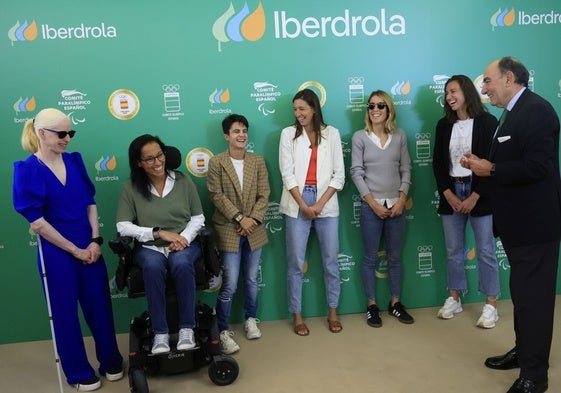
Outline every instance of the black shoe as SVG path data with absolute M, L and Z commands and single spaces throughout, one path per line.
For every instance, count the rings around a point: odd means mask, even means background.
M 376 304 L 375 304 L 368 306 L 366 316 L 367 320 L 367 324 L 372 327 L 378 328 L 382 326 L 382 322 L 381 318 L 379 314 L 380 310 Z
M 489 368 L 500 370 L 507 370 L 519 367 L 517 354 L 516 347 L 503 355 L 490 357 L 485 360 L 485 366 Z
M 93 376 L 78 383 L 72 386 L 78 390 L 76 391 L 91 391 L 99 389 L 101 386 L 101 382 L 98 377 L 94 375 L 95 376 Z
M 388 313 L 393 316 L 397 318 L 400 322 L 407 324 L 411 324 L 415 322 L 414 321 L 413 317 L 406 312 L 404 306 L 399 302 L 397 302 L 392 306 L 390 301 L 388 309 Z
M 111 367 L 106 370 L 105 376 L 108 381 L 113 381 L 111 382 L 117 381 L 123 378 L 124 375 L 123 368 L 120 364 L 119 366 Z
M 518 378 L 507 392 L 508 393 L 542 393 L 547 391 L 548 387 L 548 383 L 547 379 L 540 382 L 534 382 L 528 379 L 522 378 Z

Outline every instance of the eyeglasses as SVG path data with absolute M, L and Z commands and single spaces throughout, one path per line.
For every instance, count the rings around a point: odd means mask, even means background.
M 145 163 L 148 165 L 152 165 L 155 163 L 156 159 L 161 162 L 165 161 L 165 152 L 161 151 L 160 153 L 155 156 L 146 158 L 144 159 L 140 159 L 140 161 Z
M 71 139 L 75 135 L 76 131 L 72 130 L 68 131 L 59 131 L 46 128 L 42 128 L 42 129 L 50 132 L 57 133 L 59 139 L 63 139 L 68 135 Z
M 388 105 L 384 102 L 373 103 L 371 102 L 366 105 L 369 110 L 373 110 L 376 106 L 379 110 L 382 110 L 388 107 Z

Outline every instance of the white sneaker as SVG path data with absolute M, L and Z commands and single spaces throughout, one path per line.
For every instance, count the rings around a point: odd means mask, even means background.
M 178 335 L 177 350 L 185 350 L 190 349 L 195 347 L 194 331 L 190 328 L 181 328 Z
M 495 327 L 496 323 L 499 319 L 498 313 L 497 309 L 493 306 L 489 304 L 485 304 L 481 315 L 477 322 L 477 326 L 481 328 L 485 328 L 489 329 Z
M 221 349 L 223 354 L 231 354 L 237 352 L 240 348 L 238 344 L 232 339 L 232 337 L 235 333 L 232 331 L 225 330 L 220 333 L 220 339 Z
M 257 339 L 261 337 L 261 332 L 259 328 L 257 327 L 257 323 L 260 323 L 260 320 L 255 318 L 250 317 L 246 321 L 244 325 L 244 331 L 245 329 L 247 339 Z
M 154 339 L 152 350 L 151 349 L 152 354 L 159 354 L 163 353 L 170 352 L 169 341 L 169 334 L 155 334 Z
M 443 319 L 450 319 L 454 317 L 454 314 L 459 313 L 463 311 L 461 304 L 461 299 L 456 300 L 452 297 L 448 297 L 445 302 L 442 308 L 438 312 L 437 317 Z

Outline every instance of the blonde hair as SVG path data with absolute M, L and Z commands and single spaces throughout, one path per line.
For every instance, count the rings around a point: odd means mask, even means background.
M 387 104 L 387 108 L 388 114 L 385 124 L 385 130 L 387 133 L 391 133 L 397 129 L 396 120 L 396 114 L 395 107 L 391 98 L 388 93 L 382 90 L 376 90 L 371 93 L 368 99 L 368 103 L 373 96 L 378 96 Z M 365 115 L 365 128 L 368 134 L 371 134 L 373 131 L 372 123 L 367 108 Z
M 64 119 L 68 119 L 67 115 L 55 108 L 47 108 L 39 111 L 34 119 L 27 120 L 24 126 L 21 138 L 21 143 L 24 150 L 34 154 L 40 149 L 40 141 L 37 135 L 37 131 L 42 128 L 54 128 Z

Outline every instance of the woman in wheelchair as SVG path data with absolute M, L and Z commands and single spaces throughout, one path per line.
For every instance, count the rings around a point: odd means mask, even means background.
M 158 137 L 146 134 L 133 139 L 129 147 L 129 162 L 131 173 L 130 180 L 123 185 L 117 211 L 117 229 L 120 235 L 133 237 L 136 243 L 133 252 L 133 262 L 142 268 L 149 314 L 155 335 L 152 350 L 153 354 L 169 352 L 169 331 L 166 314 L 166 281 L 168 267 L 175 285 L 178 303 L 179 327 L 177 350 L 185 350 L 195 347 L 194 329 L 195 325 L 195 262 L 201 255 L 201 247 L 196 238 L 198 231 L 203 227 L 205 219 L 196 186 L 190 178 L 179 171 L 175 171 L 166 161 L 166 146 Z

